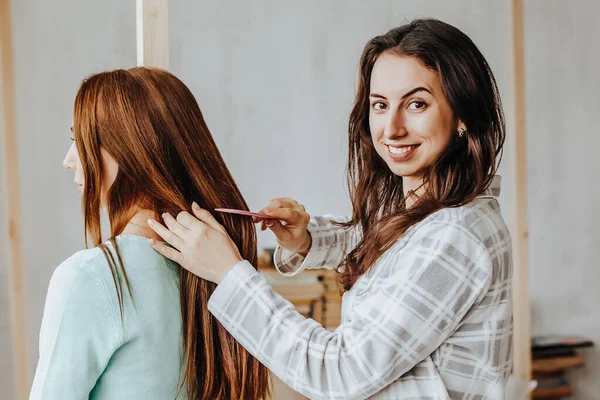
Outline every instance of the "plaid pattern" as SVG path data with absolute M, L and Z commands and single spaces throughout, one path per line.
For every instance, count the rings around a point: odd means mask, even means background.
M 512 365 L 511 241 L 497 202 L 491 195 L 493 188 L 469 205 L 436 212 L 406 232 L 355 285 L 343 298 L 341 326 L 330 332 L 314 321 L 301 316 L 290 303 L 274 292 L 264 277 L 245 261 L 236 265 L 217 288 L 209 301 L 209 309 L 231 334 L 260 361 L 292 388 L 312 399 L 502 399 Z M 296 254 L 286 258 L 280 249 L 276 255 L 277 267 L 286 274 L 293 274 L 307 267 L 337 267 L 345 253 L 360 238 L 357 232 L 346 232 L 332 225 L 327 218 L 314 218 L 309 227 L 314 241 L 306 260 Z

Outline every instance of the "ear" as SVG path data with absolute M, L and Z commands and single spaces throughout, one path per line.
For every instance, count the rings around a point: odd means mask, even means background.
M 465 123 L 460 120 L 459 119 L 457 126 L 457 131 L 460 132 L 465 132 L 467 129 Z

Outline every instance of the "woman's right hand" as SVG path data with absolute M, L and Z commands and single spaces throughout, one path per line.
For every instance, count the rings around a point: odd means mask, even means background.
M 254 219 L 255 223 L 261 223 L 261 230 L 269 229 L 274 233 L 280 246 L 285 249 L 306 256 L 311 246 L 311 237 L 307 229 L 310 218 L 303 205 L 290 198 L 277 198 L 272 200 L 259 212 L 277 218 L 272 220 Z

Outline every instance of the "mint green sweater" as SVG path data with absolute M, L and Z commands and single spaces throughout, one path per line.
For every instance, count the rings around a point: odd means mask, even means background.
M 84 399 L 109 399 L 113 400 L 152 399 L 168 400 L 175 399 L 179 387 L 183 353 L 182 326 L 179 295 L 179 266 L 158 254 L 149 246 L 147 238 L 123 234 L 117 241 L 133 294 L 133 304 L 124 283 L 123 287 L 124 312 L 121 318 L 116 288 L 108 264 L 100 249 L 96 248 L 78 252 L 60 265 L 53 274 L 49 286 L 41 329 L 39 346 L 40 356 L 31 393 L 31 399 L 59 400 Z M 186 398 L 183 389 L 178 399 Z

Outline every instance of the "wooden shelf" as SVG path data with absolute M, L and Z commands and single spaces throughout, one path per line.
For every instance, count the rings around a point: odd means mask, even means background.
M 539 388 L 534 390 L 532 394 L 532 399 L 559 399 L 563 397 L 570 396 L 573 394 L 573 389 L 569 384 L 564 386 L 555 387 L 547 388 Z
M 537 359 L 532 360 L 532 370 L 533 374 L 539 375 L 554 374 L 562 372 L 568 368 L 578 367 L 584 364 L 582 357 L 578 355 L 572 355 L 574 356 L 569 356 L 549 358 Z

